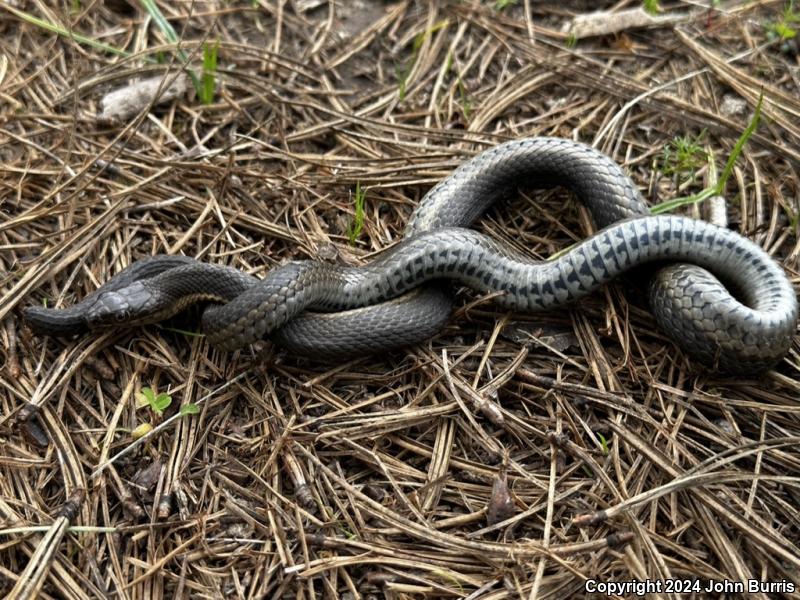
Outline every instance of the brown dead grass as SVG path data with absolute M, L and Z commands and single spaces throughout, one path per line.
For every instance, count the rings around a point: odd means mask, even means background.
M 727 191 L 730 224 L 768 249 L 798 283 L 800 191 L 800 63 L 792 48 L 768 40 L 765 24 L 778 18 L 782 2 L 730 2 L 713 11 L 682 1 L 669 8 L 693 13 L 680 24 L 579 41 L 572 49 L 559 27 L 588 3 L 518 3 L 500 13 L 491 2 L 413 3 L 297 1 L 161 3 L 197 70 L 203 41 L 220 39 L 218 96 L 208 107 L 191 95 L 114 125 L 96 121 L 99 98 L 141 74 L 177 76 L 176 55 L 147 14 L 123 1 L 47 4 L 36 0 L 11 6 L 133 53 L 122 59 L 22 22 L 6 8 L 0 9 L 0 259 L 3 369 L 0 378 L 0 529 L 21 528 L 0 537 L 0 590 L 24 597 L 127 597 L 367 598 L 380 597 L 560 598 L 583 595 L 585 579 L 799 579 L 800 346 L 762 379 L 720 378 L 694 366 L 658 331 L 637 290 L 615 285 L 575 307 L 536 317 L 504 314 L 488 301 L 460 291 L 460 308 L 443 333 L 420 347 L 331 367 L 293 358 L 267 346 L 227 355 L 174 328 L 148 327 L 59 341 L 32 336 L 16 309 L 48 298 L 50 305 L 71 305 L 131 261 L 160 252 L 179 252 L 261 274 L 287 259 L 326 256 L 357 265 L 400 237 L 410 212 L 424 193 L 469 156 L 501 140 L 551 134 L 595 144 L 624 165 L 654 203 L 699 190 L 714 174 L 702 166 L 692 184 L 659 172 L 663 147 L 675 137 L 709 132 L 703 141 L 720 169 L 764 90 L 764 121 L 741 157 Z M 480 227 L 535 256 L 545 257 L 592 231 L 587 213 L 561 192 L 523 192 L 518 200 L 494 209 Z M 160 419 L 135 405 L 135 392 L 145 385 L 172 393 L 173 404 L 198 403 L 201 414 L 165 420 L 151 439 L 132 447 L 131 429 Z M 368 188 L 365 228 L 353 247 L 347 242 L 356 183 Z M 745 100 L 742 113 L 723 112 L 726 97 Z

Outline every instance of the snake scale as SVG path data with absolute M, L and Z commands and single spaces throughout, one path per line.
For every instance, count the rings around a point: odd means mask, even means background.
M 37 332 L 62 336 L 101 327 L 152 323 L 168 317 L 196 302 L 211 301 L 202 314 L 202 328 L 213 345 L 230 351 L 267 336 L 298 354 L 340 359 L 354 354 L 379 352 L 428 339 L 446 323 L 452 310 L 451 296 L 441 280 L 453 280 L 482 292 L 501 292 L 494 301 L 517 311 L 539 311 L 573 302 L 634 267 L 656 262 L 649 284 L 650 306 L 660 327 L 688 354 L 714 369 L 738 373 L 757 372 L 771 367 L 787 353 L 797 326 L 798 308 L 795 292 L 782 268 L 760 247 L 733 231 L 687 217 L 651 215 L 634 183 L 613 160 L 590 147 L 564 139 L 541 137 L 505 142 L 475 156 L 428 192 L 413 214 L 402 241 L 362 267 L 339 266 L 311 260 L 292 262 L 271 270 L 262 281 L 231 267 L 207 264 L 182 256 L 156 256 L 133 263 L 76 305 L 63 309 L 27 307 L 24 317 Z M 517 187 L 550 187 L 554 184 L 568 188 L 587 205 L 600 231 L 550 261 L 535 261 L 468 227 L 497 199 Z

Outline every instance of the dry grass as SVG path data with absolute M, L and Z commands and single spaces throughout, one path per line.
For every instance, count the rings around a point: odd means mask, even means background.
M 142 10 L 122 1 L 29 2 L 0 6 L 0 170 L 3 367 L 0 376 L 0 528 L 22 528 L 0 536 L 0 590 L 49 598 L 124 597 L 372 598 L 377 597 L 563 598 L 582 594 L 585 579 L 797 579 L 800 566 L 800 366 L 799 343 L 777 369 L 759 380 L 720 378 L 694 366 L 657 330 L 638 289 L 614 285 L 578 306 L 540 316 L 508 315 L 468 291 L 459 292 L 460 309 L 442 334 L 420 347 L 331 367 L 289 357 L 268 345 L 228 355 L 213 350 L 183 322 L 59 341 L 32 336 L 17 315 L 29 303 L 72 304 L 131 261 L 160 252 L 184 253 L 261 274 L 287 259 L 325 256 L 357 265 L 400 237 L 409 214 L 424 192 L 469 156 L 501 140 L 541 134 L 592 142 L 624 165 L 654 203 L 698 191 L 715 176 L 708 163 L 697 164 L 694 181 L 661 173 L 662 149 L 677 136 L 699 136 L 720 169 L 764 90 L 764 118 L 737 164 L 727 190 L 730 224 L 763 245 L 799 283 L 800 63 L 793 45 L 770 40 L 768 24 L 779 18 L 783 2 L 725 2 L 712 11 L 690 2 L 673 2 L 671 9 L 695 12 L 681 23 L 570 44 L 560 25 L 592 3 L 521 1 L 499 12 L 492 2 L 413 3 L 294 1 L 160 3 L 198 74 L 204 42 L 220 41 L 216 100 L 205 107 L 192 94 L 116 124 L 97 122 L 100 97 L 142 73 L 172 79 L 180 73 L 175 49 Z M 519 199 L 494 209 L 480 227 L 535 257 L 545 257 L 592 231 L 588 215 L 562 192 L 523 192 Z M 125 58 L 21 22 L 8 5 L 130 53 Z M 163 418 L 136 406 L 135 393 L 145 385 L 172 393 L 173 405 Z M 356 185 L 367 190 L 363 231 L 349 244 Z M 154 436 L 132 448 L 131 429 L 163 421 Z M 199 415 L 165 419 L 189 402 L 199 404 Z M 702 216 L 702 206 L 681 209 Z

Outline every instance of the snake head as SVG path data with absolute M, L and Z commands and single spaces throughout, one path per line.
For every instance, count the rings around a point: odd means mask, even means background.
M 86 323 L 90 329 L 105 328 L 115 326 L 140 324 L 147 316 L 147 310 L 151 294 L 143 284 L 137 281 L 126 287 L 118 290 L 102 292 L 98 295 L 92 305 L 87 309 L 85 319 Z

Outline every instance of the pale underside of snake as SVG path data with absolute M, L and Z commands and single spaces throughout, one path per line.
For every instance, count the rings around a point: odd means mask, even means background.
M 357 268 L 314 261 L 297 261 L 271 270 L 263 281 L 226 266 L 208 264 L 178 256 L 156 256 L 133 263 L 79 303 L 67 309 L 26 308 L 25 317 L 38 332 L 61 336 L 101 327 L 152 323 L 170 316 L 196 302 L 212 302 L 202 313 L 202 328 L 213 345 L 230 351 L 267 336 L 298 354 L 338 360 L 358 354 L 379 352 L 423 341 L 438 332 L 450 317 L 452 302 L 448 288 L 432 282 L 451 279 L 482 292 L 500 292 L 495 301 L 512 309 L 533 312 L 567 304 L 639 265 L 656 262 L 649 287 L 651 309 L 663 330 L 686 352 L 708 366 L 724 371 L 755 372 L 769 368 L 786 355 L 796 329 L 798 308 L 795 291 L 781 267 L 757 245 L 733 231 L 681 216 L 651 216 L 635 185 L 614 161 L 590 147 L 558 138 L 530 138 L 497 145 L 466 162 L 425 196 L 410 220 L 402 240 L 369 264 Z M 478 232 L 467 229 L 496 199 L 517 187 L 549 187 L 556 184 L 569 188 L 587 205 L 600 231 L 551 261 L 535 261 Z

